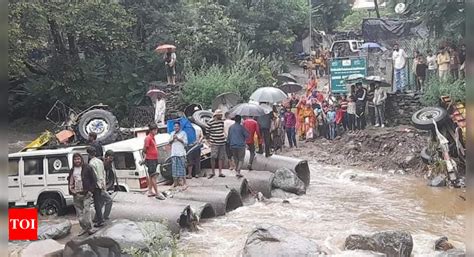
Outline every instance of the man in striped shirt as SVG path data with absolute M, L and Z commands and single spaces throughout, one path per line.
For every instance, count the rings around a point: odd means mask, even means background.
M 215 176 L 215 162 L 218 161 L 219 177 L 226 177 L 222 172 L 223 164 L 226 158 L 226 138 L 224 133 L 224 129 L 223 112 L 219 109 L 214 112 L 213 118 L 208 122 L 208 126 L 207 130 L 208 130 L 210 136 L 211 150 L 211 167 L 212 173 L 208 176 L 209 179 Z

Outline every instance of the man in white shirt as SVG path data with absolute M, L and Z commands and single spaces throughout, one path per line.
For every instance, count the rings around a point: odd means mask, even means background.
M 403 91 L 405 87 L 405 83 L 406 73 L 405 69 L 406 63 L 407 54 L 406 53 L 403 49 L 400 49 L 398 44 L 394 44 L 394 50 L 392 56 L 393 63 L 395 74 L 395 83 L 397 90 L 397 92 Z
M 177 121 L 174 125 L 174 130 L 171 134 L 170 142 L 171 144 L 171 153 L 172 169 L 173 183 L 173 187 L 180 186 L 186 186 L 186 177 L 185 179 L 186 173 L 186 148 L 185 148 L 188 143 L 187 136 L 185 132 L 181 130 L 181 124 Z M 180 183 L 182 179 L 183 183 Z
M 436 54 L 432 54 L 434 53 L 430 50 L 427 51 L 427 56 L 426 61 L 427 59 L 428 70 L 427 79 L 433 78 L 436 74 L 437 68 L 437 58 Z

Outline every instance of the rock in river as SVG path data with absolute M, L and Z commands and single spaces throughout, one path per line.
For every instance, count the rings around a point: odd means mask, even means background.
M 51 222 L 43 222 L 39 224 L 38 229 L 38 239 L 42 240 L 47 239 L 60 239 L 66 237 L 70 232 L 72 225 L 70 221 L 68 220 L 59 220 L 61 221 Z
M 285 191 L 301 195 L 306 193 L 306 190 L 304 182 L 300 179 L 298 177 L 296 173 L 291 170 L 287 168 L 281 168 L 277 170 L 276 170 L 272 184 L 275 188 L 279 188 Z
M 242 257 L 272 256 L 273 257 L 296 256 L 318 256 L 318 254 L 325 255 L 318 244 L 293 232 L 289 231 L 284 228 L 275 225 L 265 224 L 260 224 L 248 236 L 243 252 Z
M 435 177 L 430 181 L 429 186 L 434 187 L 442 187 L 446 186 L 446 179 L 445 175 L 439 174 L 441 175 L 439 175 Z
M 356 250 L 356 249 L 373 251 L 383 253 L 387 255 L 387 257 L 410 257 L 413 247 L 413 240 L 411 234 L 407 232 L 403 231 L 385 231 L 368 236 L 360 235 L 351 235 L 346 239 L 345 244 L 345 249 L 348 250 Z
M 137 222 L 126 220 L 115 220 L 112 224 L 102 229 L 96 233 L 86 238 L 80 239 L 74 239 L 68 242 L 64 250 L 63 257 L 75 257 L 90 256 L 90 248 L 99 256 L 106 253 L 120 254 L 131 250 L 135 251 L 150 252 L 150 253 L 157 252 L 161 254 L 160 256 L 171 256 L 173 249 L 173 238 L 171 233 L 166 226 L 160 223 L 147 221 Z

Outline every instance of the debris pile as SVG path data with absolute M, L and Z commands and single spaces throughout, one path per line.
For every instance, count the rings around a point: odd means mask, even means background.
M 352 133 L 346 133 L 332 141 L 320 138 L 317 139 L 313 142 L 301 142 L 299 148 L 288 154 L 294 156 L 299 156 L 306 154 L 318 162 L 331 165 L 356 166 L 369 169 L 382 169 L 388 171 L 405 173 L 406 172 L 420 171 L 425 167 L 419 155 L 422 148 L 426 143 L 428 139 L 428 132 L 419 131 L 407 126 L 397 126 L 399 127 L 381 128 L 370 127 L 365 130 Z

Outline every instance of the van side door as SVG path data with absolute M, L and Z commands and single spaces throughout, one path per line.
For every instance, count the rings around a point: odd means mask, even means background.
M 22 176 L 22 195 L 26 202 L 36 202 L 39 194 L 46 186 L 44 168 L 46 162 L 46 158 L 42 157 L 35 156 L 33 157 L 23 157 L 22 160 L 23 165 L 23 169 L 20 168 L 20 176 Z
M 19 164 L 20 158 L 13 158 L 8 160 L 8 202 L 11 203 L 19 202 L 21 199 L 21 178 L 19 174 Z

